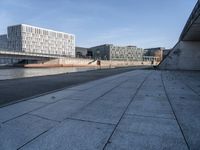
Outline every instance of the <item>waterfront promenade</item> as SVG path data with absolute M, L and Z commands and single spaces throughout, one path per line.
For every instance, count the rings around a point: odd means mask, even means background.
M 121 73 L 129 71 L 136 69 L 149 68 L 151 68 L 151 66 L 138 66 L 134 67 L 115 68 L 109 69 L 100 69 L 81 72 L 65 73 L 54 75 L 41 76 L 11 79 L 7 80 L 0 80 L 0 107 L 6 104 L 15 102 L 19 100 L 25 100 L 28 98 L 37 96 L 46 93 L 73 86 L 84 83 L 102 78 Z M 25 70 L 27 68 L 24 68 L 25 73 L 26 72 L 30 72 L 31 75 L 31 71 L 29 71 Z M 10 72 L 10 74 L 14 76 L 15 72 Z M 40 72 L 35 72 L 36 75 L 40 74 Z M 52 67 L 52 72 L 57 69 L 53 68 Z M 51 72 L 51 70 L 48 71 Z
M 88 150 L 102 149 L 111 150 L 121 149 L 128 150 L 141 150 L 146 149 L 150 150 L 173 149 L 178 150 L 199 149 L 200 143 L 200 72 L 182 72 L 170 71 L 148 70 L 134 70 L 93 81 L 76 86 L 71 87 L 52 93 L 0 108 L 0 149 L 4 150 L 20 149 L 27 150 L 77 150 L 81 149 Z

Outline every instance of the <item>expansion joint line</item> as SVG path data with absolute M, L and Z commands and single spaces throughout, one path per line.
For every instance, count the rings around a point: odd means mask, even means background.
M 44 134 L 49 131 L 49 130 L 53 128 L 54 127 L 51 128 L 47 130 L 46 130 L 35 137 L 27 142 L 21 146 L 16 149 L 19 150 L 25 146 L 26 145 L 30 143 L 40 136 Z
M 175 112 L 172 104 L 167 91 L 166 88 L 163 78 L 163 72 L 161 72 L 161 78 L 164 89 L 166 96 L 171 108 L 176 121 L 178 125 L 183 137 L 188 149 L 189 150 L 190 150 L 190 147 L 186 139 L 185 135 L 181 126 L 178 120 L 178 118 Z
M 129 106 L 133 101 L 141 88 L 149 76 L 150 75 L 153 73 L 151 71 L 149 74 L 148 73 L 142 82 L 141 82 L 138 88 L 137 88 L 135 93 L 126 107 L 118 122 L 117 123 L 114 128 L 105 145 L 104 144 L 103 150 L 105 150 L 106 146 L 110 143 L 111 138 L 113 135 L 115 131 L 119 125 L 119 124 L 124 116 L 126 112 L 127 111 Z
M 121 82 L 107 91 L 105 92 L 101 95 L 96 98 L 86 105 L 81 108 L 80 108 L 79 112 L 83 111 L 85 108 L 94 103 L 102 97 L 104 96 L 118 87 L 122 84 L 128 81 L 130 79 L 128 79 L 121 81 Z M 64 119 L 64 120 L 68 119 L 68 117 Z M 77 114 L 75 113 L 71 115 Z

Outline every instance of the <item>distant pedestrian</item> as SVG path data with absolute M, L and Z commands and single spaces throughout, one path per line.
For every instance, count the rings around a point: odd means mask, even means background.
M 97 60 L 97 66 L 99 66 L 101 70 L 101 62 L 100 60 L 99 60 Z

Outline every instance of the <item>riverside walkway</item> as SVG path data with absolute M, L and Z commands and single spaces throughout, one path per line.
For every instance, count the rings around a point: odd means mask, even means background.
M 118 149 L 131 150 L 141 150 L 146 149 L 150 150 L 173 149 L 177 150 L 200 149 L 200 72 L 180 72 L 147 70 L 136 70 L 97 80 L 39 97 L 0 108 L 0 150 L 10 150 L 14 149 L 31 150 L 93 150 L 114 150 Z

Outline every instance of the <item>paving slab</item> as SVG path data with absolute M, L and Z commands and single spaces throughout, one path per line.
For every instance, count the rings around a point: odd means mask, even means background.
M 80 100 L 83 101 L 90 101 L 95 99 L 103 95 L 108 92 L 108 91 L 112 89 L 116 86 L 118 85 L 108 85 L 106 86 L 102 86 L 94 87 L 94 88 L 83 91 L 77 92 L 76 94 L 68 96 L 66 99 Z
M 79 111 L 79 109 L 80 109 L 86 105 L 87 105 L 87 102 L 83 101 L 73 100 L 63 100 L 56 103 L 50 104 L 47 106 L 42 108 L 35 111 L 32 111 L 30 114 L 36 115 L 42 117 L 53 120 L 58 121 L 62 121 L 73 114 L 74 113 Z
M 200 145 L 200 126 L 199 128 L 200 122 L 200 115 L 199 111 L 200 107 L 200 101 L 193 100 L 189 100 L 183 99 L 185 100 L 174 100 L 172 103 L 176 114 L 185 136 L 189 144 L 191 149 L 199 149 Z
M 149 149 L 155 150 L 166 149 L 198 149 L 200 146 L 200 125 L 200 101 L 198 91 L 193 89 L 200 79 L 197 75 L 183 73 L 183 77 L 189 83 L 186 83 L 175 74 L 169 71 L 141 70 L 128 72 L 80 85 L 72 88 L 66 89 L 12 105 L 6 107 L 0 108 L 0 136 L 6 136 L 0 140 L 0 149 L 34 149 L 38 150 L 53 149 L 107 149 L 134 149 L 138 150 Z M 15 137 L 20 134 L 19 138 Z
M 132 81 L 132 86 L 137 88 L 131 89 L 131 93 L 129 90 L 123 91 L 122 90 L 120 87 L 122 85 L 126 85 L 126 83 L 130 83 L 130 81 L 123 82 L 120 86 L 115 89 L 114 89 L 96 101 L 86 107 L 81 111 L 72 115 L 72 119 L 73 118 L 90 121 L 105 123 L 113 124 L 117 124 L 117 123 L 120 119 L 122 115 L 126 109 L 133 96 L 136 92 L 138 86 L 141 84 L 144 79 L 144 76 L 142 76 L 141 75 L 140 80 L 135 79 L 135 82 Z M 116 89 L 120 88 L 121 92 Z
M 118 106 L 114 105 L 115 102 L 106 103 L 104 100 L 100 99 L 97 101 L 86 107 L 81 111 L 72 115 L 71 118 L 79 119 L 89 121 L 104 123 L 111 124 L 117 124 L 117 123 L 125 110 L 126 106 Z M 128 101 L 126 101 L 126 105 L 128 105 Z
M 119 125 L 115 131 L 115 132 L 111 138 L 109 143 L 106 148 L 107 149 L 134 149 L 139 150 L 150 149 L 154 150 L 154 149 L 158 150 L 163 149 L 177 149 L 175 150 L 184 149 L 182 150 L 187 149 L 187 147 L 184 140 L 180 130 L 176 121 L 172 119 L 166 119 L 150 117 L 144 117 L 132 115 L 125 115 L 119 124 Z
M 200 74 L 199 72 L 191 71 L 190 72 L 188 71 L 184 72 L 172 72 L 176 77 L 178 79 L 183 81 L 181 82 L 183 82 L 193 90 L 200 95 Z
M 102 150 L 114 127 L 112 125 L 108 125 L 96 123 L 74 120 L 67 120 L 64 122 L 59 126 L 42 135 L 38 138 L 21 148 L 21 149 L 26 150 Z
M 106 77 L 105 79 L 101 79 L 101 81 L 107 80 L 106 81 L 106 82 L 101 83 L 103 84 L 98 84 L 98 85 L 91 87 L 93 88 L 86 89 L 82 91 L 78 92 L 80 93 L 74 94 L 72 95 L 67 97 L 67 99 L 73 99 L 82 100 L 86 100 L 90 101 L 95 99 L 103 95 L 111 90 L 121 84 L 127 80 L 127 78 L 121 78 L 114 81 L 109 79 L 109 81 Z
M 153 87 L 148 87 L 150 88 L 141 88 L 141 89 L 138 93 L 138 95 L 143 96 L 150 96 L 163 98 L 163 94 L 165 97 L 165 92 L 163 90 L 159 90 L 159 87 L 158 90 Z
M 156 135 L 146 135 L 137 133 L 127 132 L 116 131 L 113 136 L 109 143 L 105 149 L 106 150 L 188 150 L 186 146 L 182 141 L 182 140 L 171 138 L 155 136 Z
M 45 103 L 53 103 L 58 101 L 64 98 L 68 97 L 77 93 L 78 92 L 80 91 L 71 90 L 67 89 L 69 90 L 63 90 L 56 92 L 48 94 L 38 97 L 34 98 L 28 101 L 38 102 Z
M 122 73 L 120 74 L 108 77 L 94 81 L 87 83 L 77 86 L 70 88 L 70 89 L 83 91 L 86 90 L 96 87 L 100 86 L 99 85 L 101 86 L 105 84 L 108 84 L 108 81 L 111 85 L 112 81 L 114 83 L 121 82 L 118 80 L 122 80 L 120 79 L 124 80 L 124 78 L 126 74 L 127 73 Z M 134 71 L 134 73 L 135 75 L 139 73 L 136 71 L 138 70 Z
M 151 96 L 142 96 L 144 97 L 137 98 L 132 102 L 128 109 L 126 113 L 129 114 L 143 116 L 155 117 L 168 118 L 175 119 L 171 108 L 169 102 L 168 103 L 167 98 L 161 100 L 160 98 Z
M 183 131 L 183 133 L 187 141 L 190 148 L 191 149 L 199 149 L 200 145 L 200 125 L 199 127 L 200 121 L 200 99 L 199 95 L 191 89 L 185 85 L 183 81 L 178 79 L 170 72 L 165 72 L 167 73 L 163 74 L 163 79 L 166 86 L 171 88 L 166 88 L 167 93 L 169 98 L 172 105 L 178 121 Z M 175 89 L 176 87 L 175 91 L 171 90 L 174 85 Z M 176 90 L 176 88 L 177 89 L 177 93 Z M 175 85 L 173 84 L 176 83 Z
M 176 137 L 182 139 L 183 139 L 182 134 L 176 121 L 177 120 L 171 119 L 167 119 L 152 117 L 147 117 L 132 115 L 125 115 L 122 119 L 117 129 L 121 131 L 138 133 L 145 134 L 160 136 L 171 137 Z
M 41 107 L 45 106 L 45 104 L 36 102 L 23 101 L 23 102 L 18 103 L 4 107 L 0 108 L 0 123 L 4 122 L 17 117 L 34 110 Z
M 2 125 L 0 129 L 0 149 L 3 150 L 15 150 L 18 148 L 19 148 L 33 139 L 44 132 L 57 125 L 57 123 L 52 121 L 46 120 L 35 116 L 27 115 L 27 114 L 12 120 Z
M 130 105 L 126 113 L 129 114 L 143 116 L 155 117 L 168 118 L 175 119 L 170 105 L 167 98 L 162 82 L 161 77 L 161 72 L 157 71 L 154 72 L 154 73 L 150 75 L 146 81 L 141 87 L 134 100 Z M 156 93 L 155 91 L 156 89 Z

